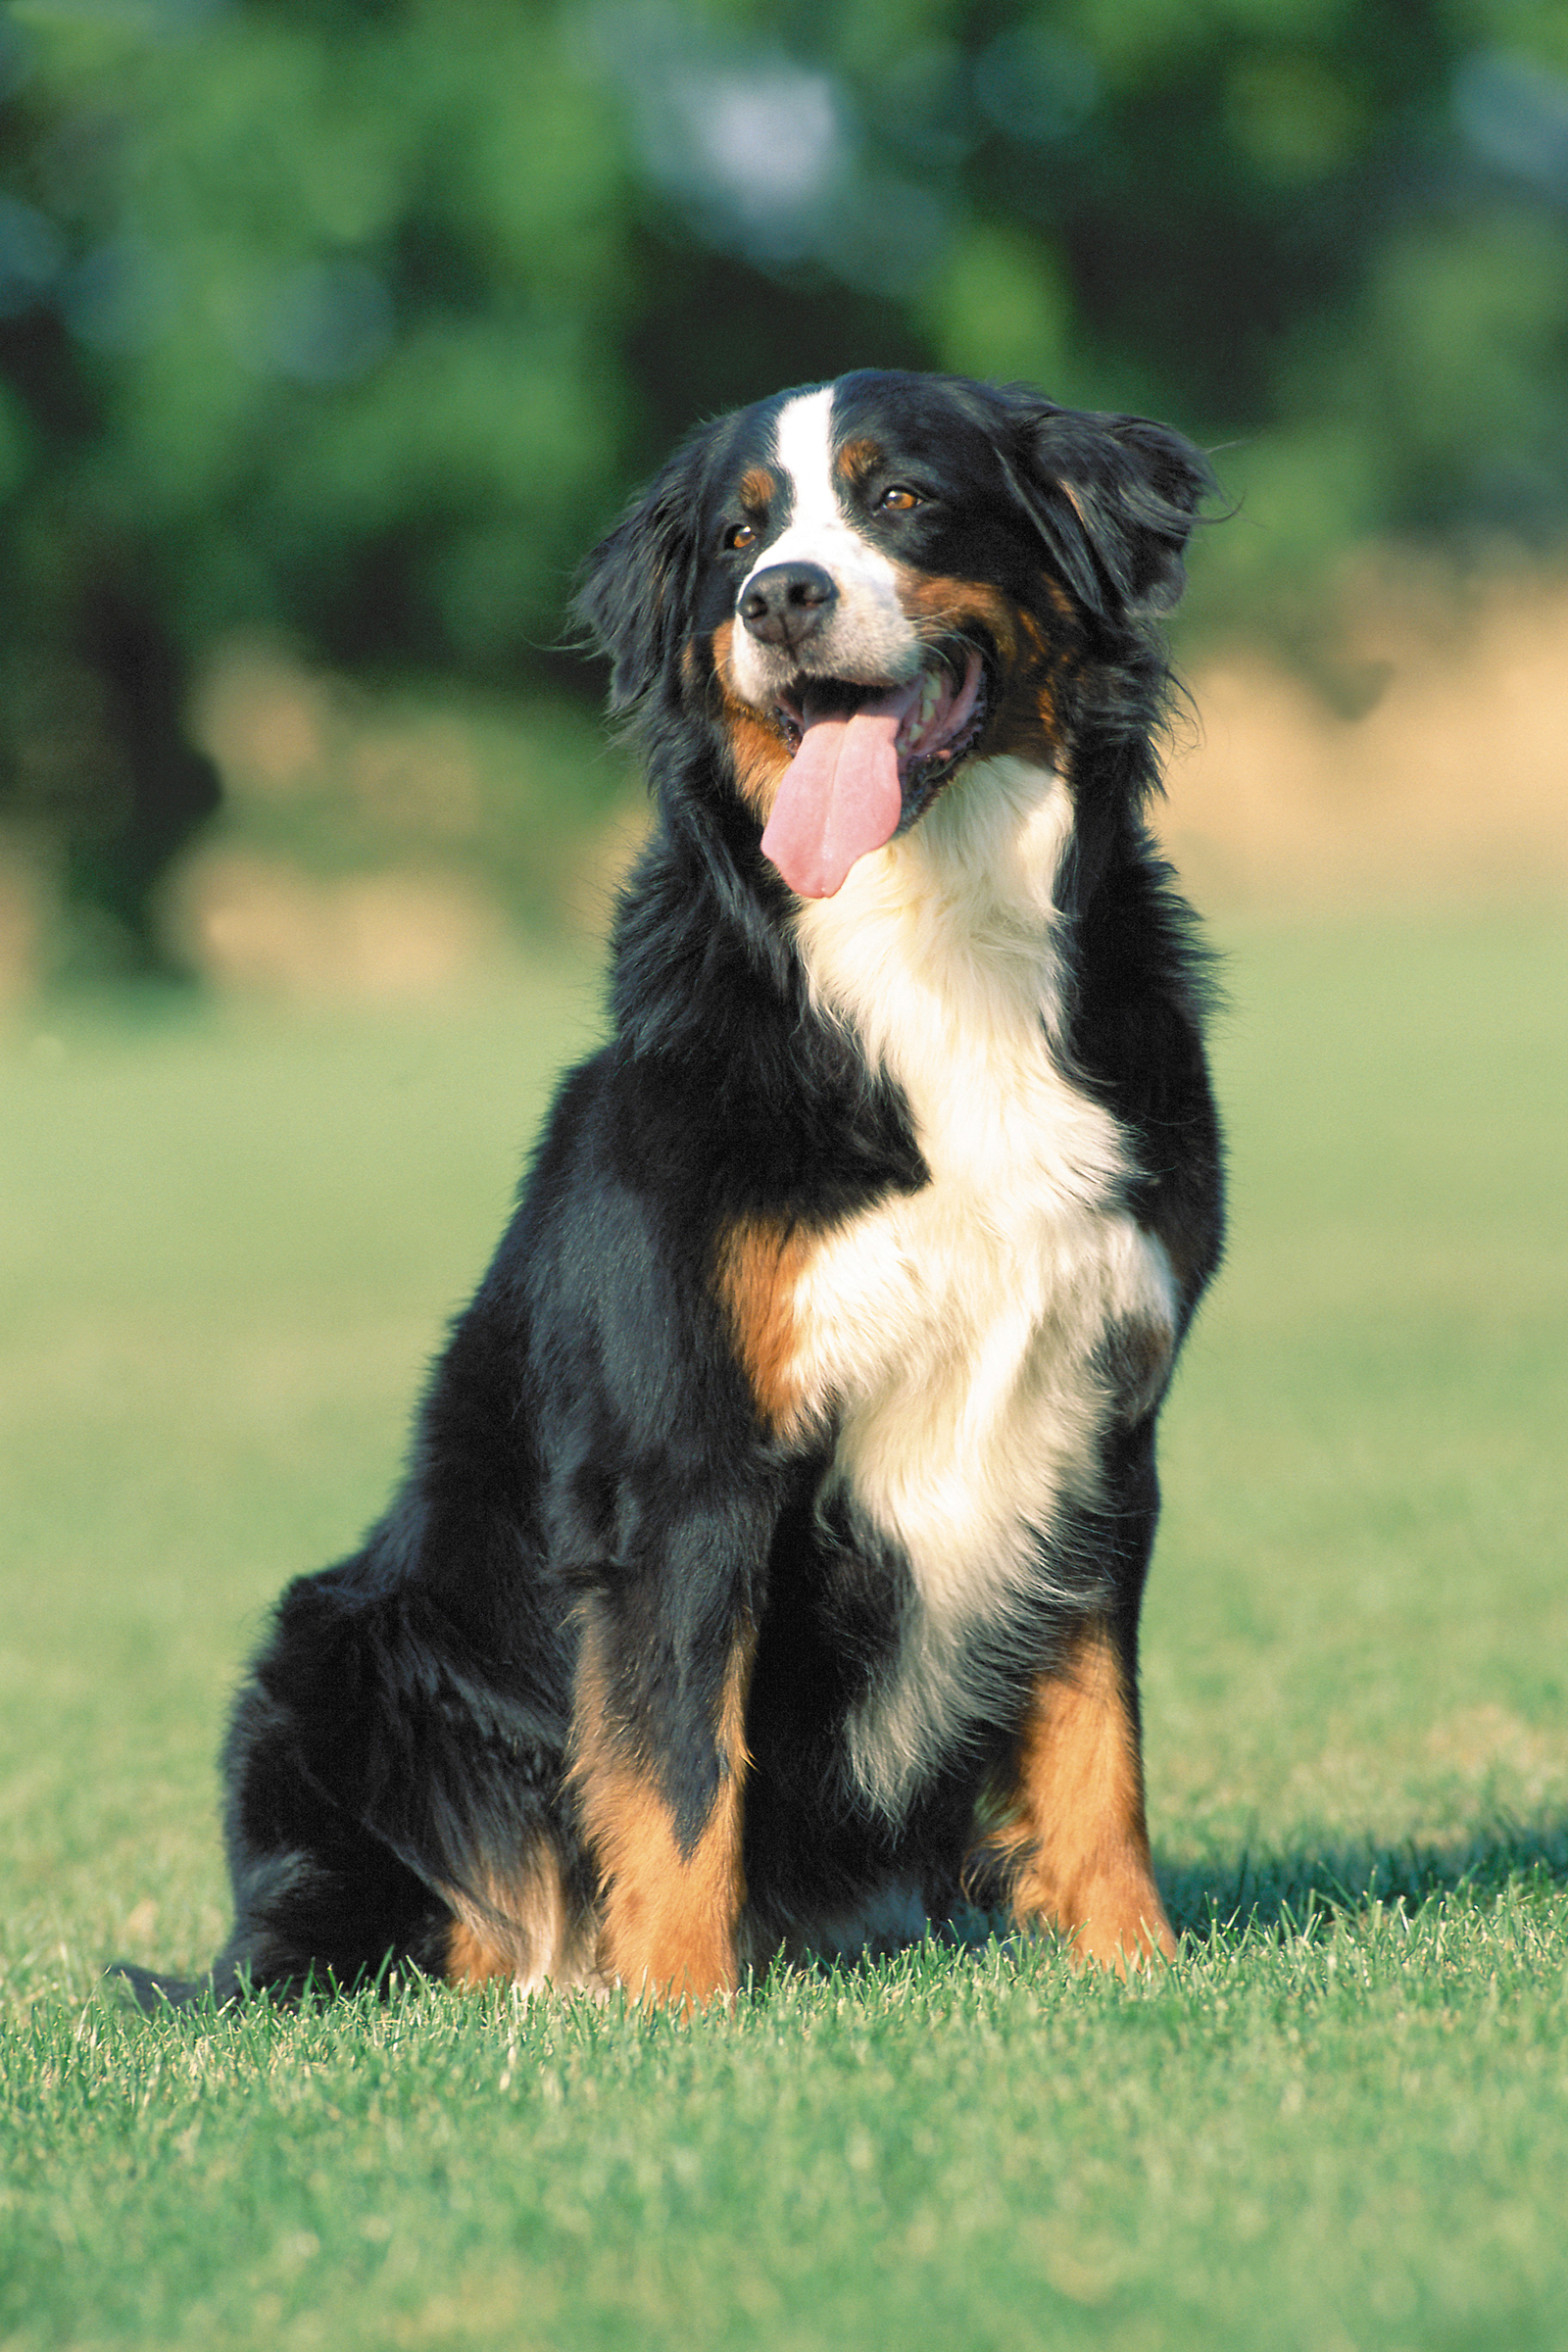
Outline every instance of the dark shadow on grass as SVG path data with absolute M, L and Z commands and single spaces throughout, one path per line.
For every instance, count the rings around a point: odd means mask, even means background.
M 1338 1918 L 1351 1923 L 1377 1906 L 1402 1905 L 1412 1913 L 1431 1900 L 1459 1893 L 1485 1902 L 1508 1889 L 1568 1887 L 1568 1816 L 1523 1822 L 1498 1814 L 1488 1823 L 1468 1825 L 1446 1838 L 1353 1842 L 1331 1838 L 1177 1864 L 1156 1860 L 1156 1873 L 1177 1936 L 1192 1944 L 1255 1936 L 1289 1936 Z M 994 1945 L 1016 1946 L 1016 1932 L 1005 1915 L 961 1906 L 951 1919 L 930 1930 L 929 1942 L 951 1950 L 980 1951 Z M 791 1974 L 872 1981 L 909 1945 L 842 1956 L 797 1954 L 786 1964 Z
M 1568 1886 L 1568 1816 L 1524 1822 L 1501 1816 L 1457 1831 L 1450 1838 L 1381 1842 L 1302 1841 L 1283 1850 L 1244 1850 L 1239 1857 L 1160 1866 L 1157 1873 L 1177 1933 L 1205 1938 L 1213 1932 L 1296 1930 L 1306 1917 L 1353 1916 L 1380 1902 L 1417 1907 L 1436 1897 L 1462 1892 L 1486 1899 L 1515 1886 Z

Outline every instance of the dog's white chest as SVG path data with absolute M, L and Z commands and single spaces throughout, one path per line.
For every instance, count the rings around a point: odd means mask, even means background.
M 904 1088 L 932 1181 L 916 1195 L 892 1200 L 845 1225 L 814 1252 L 796 1296 L 797 1366 L 806 1392 L 833 1409 L 839 1438 L 827 1480 L 906 1555 L 914 1582 L 894 1667 L 849 1727 L 852 1764 L 866 1792 L 894 1810 L 943 1747 L 986 1703 L 973 1661 L 977 1635 L 1046 1576 L 1041 1544 L 1065 1504 L 1097 1502 L 1099 1440 L 1112 1401 L 1105 1370 L 1106 1337 L 1124 1326 L 1174 1332 L 1174 1286 L 1163 1249 L 1120 1205 L 1129 1158 L 1116 1121 L 1063 1077 L 1049 1049 L 1054 1004 L 1049 890 L 1058 844 L 1032 808 L 1038 863 L 1049 858 L 1044 904 L 975 900 L 973 856 L 959 862 L 963 896 L 938 866 L 935 888 L 919 888 L 952 841 L 931 825 L 856 869 L 826 922 L 814 907 L 806 949 L 814 980 Z M 1024 770 L 1048 818 L 1064 821 L 1035 770 Z

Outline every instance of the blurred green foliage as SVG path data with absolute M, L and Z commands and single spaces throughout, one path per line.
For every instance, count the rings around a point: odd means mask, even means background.
M 215 772 L 182 732 L 192 677 L 232 631 L 270 629 L 340 669 L 462 674 L 487 687 L 584 690 L 560 639 L 572 567 L 638 476 L 700 415 L 856 364 L 932 365 L 1039 382 L 1067 402 L 1161 414 L 1213 447 L 1243 511 L 1200 566 L 1199 619 L 1309 633 L 1314 590 L 1347 544 L 1369 532 L 1550 545 L 1568 524 L 1568 15 L 1544 0 L 15 0 L 0 30 L 0 808 L 55 864 L 77 910 L 77 956 L 112 969 L 161 966 L 160 878 L 219 797 Z

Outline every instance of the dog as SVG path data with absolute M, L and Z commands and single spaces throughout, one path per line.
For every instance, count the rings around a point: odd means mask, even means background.
M 200 1988 L 132 1971 L 147 1997 L 433 1979 L 589 1988 L 692 2010 L 784 1955 L 849 1955 L 906 1942 L 970 1899 L 1063 1937 L 1078 1960 L 1124 1971 L 1176 1949 L 1152 1868 L 1141 1761 L 1136 1629 L 1156 1516 L 1155 1420 L 1178 1348 L 1222 1247 L 1222 1151 L 1202 1047 L 1207 966 L 1194 924 L 1144 826 L 1171 687 L 1158 624 L 1183 588 L 1183 550 L 1213 481 L 1203 457 L 1169 428 L 949 376 L 864 371 L 764 400 L 695 433 L 589 560 L 579 610 L 611 662 L 611 706 L 642 742 L 657 813 L 613 931 L 609 1043 L 563 1080 L 505 1239 L 431 1377 L 401 1492 L 354 1557 L 290 1585 L 236 1702 L 223 1762 L 234 1934 Z

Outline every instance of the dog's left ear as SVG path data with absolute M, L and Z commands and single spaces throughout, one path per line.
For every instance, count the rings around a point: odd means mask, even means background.
M 1137 416 L 1082 415 L 1012 395 L 1016 437 L 1008 469 L 1014 489 L 1040 530 L 1068 586 L 1090 611 L 1108 620 L 1161 614 L 1177 605 L 1186 583 L 1183 551 L 1202 501 L 1216 490 L 1212 472 L 1202 453 L 1170 428 Z
M 633 502 L 615 527 L 587 560 L 573 609 L 612 662 L 610 706 L 615 714 L 630 710 L 648 695 L 676 657 L 693 590 L 697 546 L 697 510 L 703 434 L 680 448 L 647 491 Z

